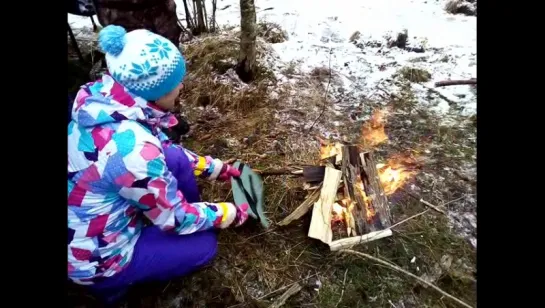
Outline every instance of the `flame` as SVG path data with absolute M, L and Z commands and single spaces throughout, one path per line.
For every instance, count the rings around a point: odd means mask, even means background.
M 332 221 L 340 221 L 344 219 L 344 215 L 346 210 L 344 207 L 337 203 L 333 203 L 332 210 Z
M 344 212 L 344 219 L 345 225 L 347 229 L 347 235 L 350 236 L 351 234 L 355 236 L 357 235 L 356 230 L 355 222 L 354 218 L 351 214 L 355 205 L 355 203 L 349 198 L 345 198 L 339 201 L 342 205 Z
M 325 159 L 342 153 L 342 144 L 338 143 L 334 143 L 330 144 L 322 144 L 320 148 L 320 159 Z
M 369 147 L 374 147 L 388 140 L 388 137 L 385 132 L 385 118 L 389 112 L 387 109 L 378 109 L 380 110 L 375 110 L 370 120 L 370 121 L 365 122 L 362 128 L 362 141 L 364 146 Z
M 405 156 L 397 155 L 388 159 L 386 164 L 382 163 L 376 165 L 380 181 L 386 195 L 391 195 L 417 173 L 415 167 L 417 166 L 415 158 L 410 156 Z

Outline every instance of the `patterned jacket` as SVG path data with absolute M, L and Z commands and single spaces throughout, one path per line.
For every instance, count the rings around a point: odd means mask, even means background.
M 83 86 L 77 94 L 72 112 L 72 120 L 68 126 L 68 274 L 70 279 L 79 284 L 92 284 L 98 277 L 109 277 L 119 272 L 130 262 L 135 244 L 138 240 L 145 216 L 154 224 L 165 231 L 180 234 L 187 234 L 222 226 L 222 220 L 229 214 L 231 204 L 202 202 L 188 203 L 177 187 L 177 181 L 166 167 L 162 144 L 168 140 L 160 129 L 176 124 L 176 118 L 154 108 L 143 99 L 130 93 L 107 74 L 101 79 Z M 214 180 L 225 166 L 220 160 L 199 156 L 184 148 L 196 175 Z

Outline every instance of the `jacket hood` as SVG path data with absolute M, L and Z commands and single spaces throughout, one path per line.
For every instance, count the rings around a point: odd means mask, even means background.
M 128 120 L 132 120 L 140 122 L 144 122 L 153 126 L 159 126 L 167 128 L 176 125 L 178 121 L 170 112 L 163 111 L 139 96 L 133 94 L 120 84 L 115 81 L 109 74 L 105 74 L 101 79 L 86 84 L 81 87 L 76 96 L 72 111 L 72 120 L 81 127 L 91 127 Z

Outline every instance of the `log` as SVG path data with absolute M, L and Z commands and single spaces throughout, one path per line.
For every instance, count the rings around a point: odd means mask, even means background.
M 298 219 L 307 213 L 314 203 L 317 202 L 320 195 L 320 190 L 315 190 L 309 195 L 308 195 L 301 205 L 298 206 L 293 212 L 278 223 L 279 226 L 283 226 L 287 225 L 293 221 Z
M 360 153 L 360 162 L 362 169 L 361 178 L 362 178 L 366 195 L 370 198 L 369 204 L 375 213 L 375 216 L 371 218 L 371 221 L 367 221 L 370 225 L 370 231 L 382 230 L 391 226 L 391 216 L 388 201 L 379 178 L 373 153 L 372 151 L 364 153 Z
M 360 236 L 351 237 L 337 240 L 330 243 L 329 245 L 331 251 L 338 251 L 338 250 L 350 248 L 356 245 L 366 243 L 386 237 L 392 236 L 392 232 L 391 229 L 386 229 L 384 230 L 376 231 Z
M 332 240 L 331 220 L 332 212 L 332 206 L 335 201 L 337 195 L 337 191 L 341 180 L 342 174 L 340 170 L 326 166 L 323 184 L 318 201 L 315 203 L 313 208 L 311 222 L 308 234 L 309 237 L 320 240 L 328 245 Z
M 343 175 L 344 187 L 345 196 L 350 198 L 355 204 L 351 211 L 351 215 L 354 220 L 356 228 L 356 234 L 364 234 L 368 232 L 369 228 L 366 221 L 367 217 L 366 210 L 367 212 L 366 202 L 364 197 L 357 188 L 357 183 L 362 180 L 360 176 L 360 168 L 358 154 L 358 148 L 355 146 L 344 146 L 343 149 L 341 171 Z
M 439 87 L 457 85 L 476 85 L 477 83 L 476 77 L 468 80 L 450 80 L 440 81 L 435 83 L 435 87 Z

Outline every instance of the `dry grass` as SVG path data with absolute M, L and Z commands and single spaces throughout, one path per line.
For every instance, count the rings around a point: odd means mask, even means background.
M 360 31 L 356 31 L 350 36 L 349 40 L 350 42 L 354 42 L 358 40 L 361 36 L 361 35 Z
M 335 74 L 331 70 L 329 67 L 321 66 L 323 67 L 315 67 L 315 68 L 311 70 L 310 75 L 311 76 L 316 80 L 320 82 L 327 82 L 330 78 L 334 78 Z
M 430 80 L 431 79 L 431 75 L 428 71 L 421 69 L 417 68 L 405 67 L 399 71 L 399 74 L 404 78 L 412 82 L 420 83 L 421 82 L 426 82 Z
M 182 51 L 188 62 L 187 75 L 184 80 L 185 88 L 184 99 L 188 105 L 211 106 L 217 107 L 223 110 L 227 109 L 245 112 L 256 109 L 262 106 L 264 102 L 262 98 L 267 96 L 267 89 L 270 84 L 275 82 L 274 74 L 266 67 L 259 62 L 257 68 L 257 77 L 252 87 L 242 83 L 234 71 L 238 57 L 239 40 L 233 35 L 214 36 L 205 37 L 183 46 Z M 258 49 L 261 53 L 265 52 L 265 48 L 258 44 Z
M 288 35 L 286 31 L 282 29 L 280 25 L 276 23 L 268 22 L 260 22 L 257 24 L 258 36 L 262 37 L 265 41 L 272 44 L 281 43 L 288 40 Z

